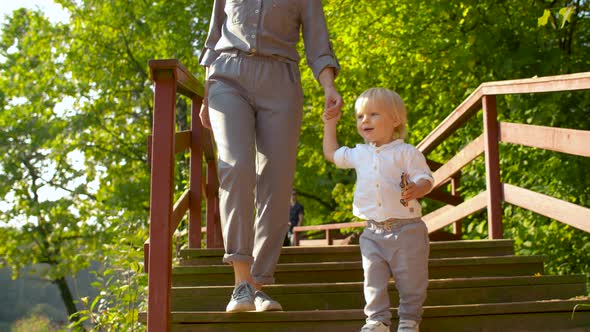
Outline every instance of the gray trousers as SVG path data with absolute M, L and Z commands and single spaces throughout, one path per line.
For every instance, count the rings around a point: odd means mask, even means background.
M 289 205 L 295 169 L 297 146 L 302 119 L 303 96 L 297 63 L 290 63 L 267 57 L 250 56 L 239 53 L 222 53 L 210 66 L 208 99 L 210 119 L 218 151 L 218 165 L 221 224 L 225 250 L 223 262 L 243 261 L 252 263 L 252 274 L 255 281 L 261 284 L 274 283 L 274 273 L 288 226 Z
M 410 223 L 388 230 L 366 228 L 360 238 L 360 244 L 364 274 L 364 293 L 366 304 L 364 311 L 369 323 L 379 321 L 387 325 L 391 325 L 390 300 L 388 290 L 388 283 L 392 275 L 400 298 L 398 313 L 400 319 L 420 321 L 423 313 L 422 306 L 426 298 L 426 293 L 428 285 L 428 268 L 429 246 L 428 232 L 425 223 L 418 217 L 417 219 L 405 219 Z

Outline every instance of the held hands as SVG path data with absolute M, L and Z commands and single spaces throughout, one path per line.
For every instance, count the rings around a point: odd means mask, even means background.
M 324 112 L 322 118 L 325 124 L 332 123 L 336 123 L 339 119 L 341 115 L 341 110 L 343 103 L 342 98 L 334 86 L 324 88 L 325 94 L 325 105 Z
M 324 113 L 322 117 L 325 124 L 336 123 L 341 114 L 341 110 L 343 103 L 342 98 L 336 89 L 334 83 L 334 68 L 330 67 L 325 67 L 320 73 L 318 79 L 324 89 L 325 100 Z

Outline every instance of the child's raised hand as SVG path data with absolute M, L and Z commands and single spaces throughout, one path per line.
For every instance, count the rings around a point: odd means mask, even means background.
M 339 120 L 341 116 L 341 112 L 339 108 L 333 108 L 331 109 L 326 109 L 322 115 L 322 119 L 325 124 L 331 123 L 335 123 Z

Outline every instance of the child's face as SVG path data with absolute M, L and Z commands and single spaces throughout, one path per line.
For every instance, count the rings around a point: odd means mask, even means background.
M 363 109 L 356 112 L 357 129 L 360 135 L 364 138 L 365 142 L 374 143 L 377 147 L 393 141 L 394 133 L 395 128 L 400 125 L 398 121 L 395 120 L 391 113 L 386 110 L 376 107 L 364 107 Z

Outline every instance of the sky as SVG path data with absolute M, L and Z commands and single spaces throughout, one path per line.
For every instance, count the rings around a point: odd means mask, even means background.
M 33 9 L 38 9 L 42 10 L 49 19 L 53 22 L 66 22 L 69 17 L 67 11 L 63 10 L 60 4 L 55 4 L 53 0 L 0 0 L 0 22 L 5 22 L 5 16 L 11 14 L 15 10 L 22 7 Z

